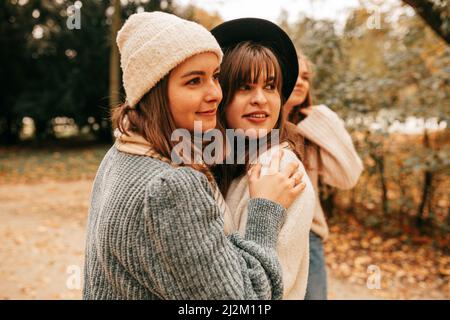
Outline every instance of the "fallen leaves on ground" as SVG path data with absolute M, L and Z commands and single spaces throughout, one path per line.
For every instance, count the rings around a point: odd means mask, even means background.
M 74 181 L 82 179 L 93 179 L 101 161 L 110 146 L 104 145 L 101 146 L 96 145 L 81 148 L 57 149 L 47 148 L 35 149 L 18 147 L 0 148 L 0 183 L 33 183 L 49 181 Z
M 413 244 L 406 235 L 395 238 L 388 238 L 363 226 L 351 217 L 341 218 L 330 221 L 330 237 L 325 243 L 325 252 L 327 264 L 334 276 L 348 281 L 355 284 L 371 286 L 374 282 L 373 271 L 378 272 L 380 283 L 379 289 L 372 290 L 374 294 L 382 298 L 395 299 L 415 299 L 436 297 L 450 299 L 450 256 L 447 248 L 440 249 L 432 246 L 430 240 L 422 244 Z

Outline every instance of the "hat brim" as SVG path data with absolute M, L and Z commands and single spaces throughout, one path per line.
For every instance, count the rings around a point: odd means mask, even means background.
M 259 43 L 271 49 L 277 57 L 281 67 L 283 82 L 282 92 L 283 96 L 287 101 L 293 90 L 297 79 L 299 70 L 297 53 L 295 47 L 290 38 L 285 31 L 275 24 L 267 20 L 256 18 L 240 18 L 222 23 L 211 30 L 211 32 L 218 42 L 224 52 L 228 49 L 244 41 L 250 41 Z

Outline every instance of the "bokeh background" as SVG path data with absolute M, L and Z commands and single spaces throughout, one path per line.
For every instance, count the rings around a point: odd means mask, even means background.
M 0 234 L 0 299 L 81 299 L 85 230 L 91 185 L 101 159 L 112 143 L 109 108 L 124 99 L 115 36 L 126 17 L 136 12 L 158 10 L 166 11 L 200 23 L 209 29 L 224 21 L 238 17 L 253 16 L 273 20 L 289 33 L 295 44 L 314 63 L 313 96 L 316 104 L 326 104 L 343 118 L 364 163 L 365 170 L 357 186 L 349 191 L 341 191 L 322 185 L 321 199 L 329 219 L 331 235 L 325 246 L 328 270 L 330 299 L 450 299 L 450 257 L 449 252 L 450 202 L 450 133 L 448 128 L 450 109 L 450 9 L 448 0 L 333 1 L 323 0 L 241 1 L 97 0 L 72 1 L 60 0 L 5 0 L 0 3 Z

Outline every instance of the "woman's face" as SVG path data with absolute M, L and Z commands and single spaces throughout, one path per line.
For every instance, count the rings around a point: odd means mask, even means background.
M 273 74 L 268 77 L 262 73 L 256 83 L 248 83 L 241 86 L 236 92 L 230 104 L 226 108 L 225 113 L 228 127 L 234 129 L 242 129 L 245 131 L 249 129 L 255 129 L 246 133 L 251 138 L 257 138 L 262 137 L 270 132 L 275 127 L 280 113 L 281 103 L 280 95 L 275 85 Z
M 222 92 L 218 80 L 220 66 L 218 57 L 213 53 L 208 52 L 195 55 L 189 58 L 172 70 L 169 76 L 168 85 L 168 93 L 171 112 L 177 128 L 183 128 L 194 132 L 194 121 L 202 121 L 202 131 L 206 131 L 215 128 L 216 124 L 216 113 L 218 106 L 222 99 Z
M 292 93 L 284 107 L 285 115 L 289 114 L 293 107 L 299 105 L 304 102 L 306 98 L 310 88 L 310 72 L 306 62 L 304 59 L 299 59 L 299 73 L 296 84 Z

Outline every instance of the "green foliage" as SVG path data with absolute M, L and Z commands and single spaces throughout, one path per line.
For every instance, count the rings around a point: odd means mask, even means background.
M 430 220 L 436 232 L 447 230 L 449 225 L 447 181 L 450 174 L 448 128 L 440 135 L 445 137 L 426 146 L 421 135 L 412 136 L 404 142 L 398 142 L 389 129 L 394 122 L 404 122 L 408 117 L 433 118 L 448 123 L 450 112 L 450 47 L 430 29 L 419 17 L 404 10 L 395 20 L 389 12 L 379 12 L 381 24 L 379 29 L 368 28 L 368 20 L 373 12 L 363 7 L 354 10 L 346 22 L 342 32 L 338 32 L 331 21 L 316 21 L 302 16 L 296 24 L 288 25 L 285 14 L 280 17 L 280 24 L 287 30 L 297 46 L 314 64 L 313 90 L 315 103 L 326 104 L 338 113 L 346 121 L 348 129 L 352 132 L 357 149 L 365 164 L 365 171 L 361 180 L 362 185 L 352 192 L 329 190 L 322 191 L 323 200 L 328 200 L 330 194 L 334 194 L 335 204 L 342 206 L 342 198 L 351 197 L 350 208 L 344 208 L 363 220 L 367 225 L 396 230 L 414 223 L 415 219 Z M 402 10 L 394 5 L 391 12 Z M 396 229 L 390 224 L 396 224 Z
M 111 5 L 110 1 L 83 1 L 80 11 L 81 17 L 81 28 L 72 30 L 67 27 L 67 10 L 73 1 L 63 1 L 31 0 L 22 5 L 15 0 L 7 0 L 0 3 L 0 16 L 1 20 L 0 39 L 2 64 L 0 102 L 3 110 L 0 116 L 0 137 L 5 142 L 11 138 L 5 135 L 11 133 L 11 126 L 6 124 L 11 121 L 19 130 L 22 117 L 28 116 L 34 119 L 37 131 L 37 138 L 45 139 L 52 135 L 50 122 L 53 117 L 62 116 L 73 118 L 79 127 L 96 124 L 100 126 L 99 134 L 106 132 L 110 137 L 110 130 L 108 100 L 108 85 L 111 17 L 109 13 Z M 122 9 L 123 21 L 140 8 L 147 11 L 161 10 L 161 4 L 167 12 L 172 10 L 171 1 L 161 1 L 131 1 Z M 42 31 L 42 37 L 36 37 L 36 30 Z M 88 123 L 88 117 L 94 117 L 95 123 Z M 19 134 L 17 129 L 14 134 Z

